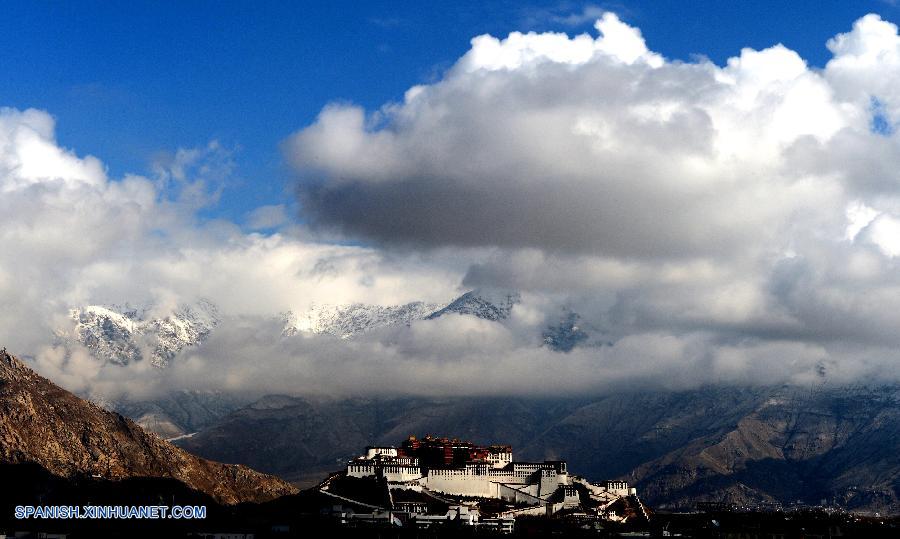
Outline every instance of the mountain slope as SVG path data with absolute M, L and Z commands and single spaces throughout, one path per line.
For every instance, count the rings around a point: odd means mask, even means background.
M 329 472 L 340 468 L 363 447 L 372 444 L 394 444 L 413 433 L 445 433 L 482 443 L 505 442 L 520 448 L 579 404 L 575 401 L 556 401 L 486 398 L 361 398 L 338 400 L 319 400 L 280 396 L 270 396 L 228 415 L 212 427 L 190 438 L 177 441 L 178 445 L 202 456 L 228 462 L 238 462 L 306 484 L 316 483 Z
M 104 407 L 131 418 L 144 429 L 167 439 L 191 434 L 210 426 L 217 420 L 231 412 L 248 404 L 253 400 L 243 396 L 225 392 L 211 391 L 197 391 L 179 390 L 165 393 L 150 400 L 135 401 L 120 400 L 103 403 Z
M 256 472 L 243 466 L 227 465 L 198 458 L 144 431 L 132 421 L 81 399 L 36 374 L 4 350 L 0 351 L 0 462 L 9 464 L 34 463 L 60 477 L 96 476 L 113 480 L 136 477 L 172 478 L 209 495 L 221 503 L 268 500 L 296 490 L 282 480 Z
M 355 453 L 358 445 L 393 443 L 412 433 L 446 434 L 479 442 L 512 443 L 517 459 L 536 460 L 562 458 L 590 480 L 623 478 L 634 484 L 651 506 L 693 508 L 698 501 L 722 501 L 746 504 L 765 502 L 819 504 L 823 498 L 842 507 L 870 511 L 900 511 L 900 390 L 895 388 L 706 387 L 687 391 L 630 391 L 590 398 L 383 398 L 322 401 L 289 397 L 269 397 L 224 417 L 208 429 L 178 443 L 205 457 L 246 464 L 295 479 L 319 479 Z
M 779 502 L 800 500 L 813 504 L 823 499 L 849 508 L 893 512 L 900 509 L 900 391 L 889 388 L 872 388 L 804 390 L 781 388 L 726 430 L 692 440 L 683 447 L 644 464 L 634 471 L 649 496 L 676 507 L 689 505 L 698 499 L 717 499 L 741 504 L 774 501 Z

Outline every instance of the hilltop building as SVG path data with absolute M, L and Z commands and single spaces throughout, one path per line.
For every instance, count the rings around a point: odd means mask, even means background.
M 602 485 L 593 484 L 580 477 L 570 475 L 565 461 L 523 462 L 514 461 L 512 448 L 507 445 L 483 446 L 453 438 L 426 436 L 421 439 L 411 436 L 398 447 L 369 446 L 364 454 L 348 462 L 345 473 L 332 477 L 321 486 L 322 492 L 346 499 L 353 499 L 332 491 L 342 477 L 358 488 L 361 481 L 370 479 L 372 485 L 383 485 L 386 490 L 383 503 L 366 506 L 375 509 L 372 513 L 342 515 L 341 520 L 390 518 L 389 522 L 413 522 L 420 527 L 453 520 L 474 525 L 491 525 L 504 530 L 512 528 L 512 520 L 519 516 L 551 516 L 559 513 L 576 514 L 583 518 L 624 521 L 629 515 L 616 513 L 614 506 L 634 508 L 630 515 L 649 518 L 634 489 L 623 481 L 608 481 Z

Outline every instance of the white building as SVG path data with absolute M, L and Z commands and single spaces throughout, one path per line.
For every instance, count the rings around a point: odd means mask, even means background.
M 478 523 L 477 501 L 467 505 L 451 505 L 454 509 L 446 514 L 427 514 L 427 504 L 407 495 L 400 496 L 400 491 L 414 491 L 451 503 L 459 503 L 459 498 L 491 499 L 502 500 L 515 506 L 501 513 L 493 524 L 505 529 L 510 519 L 526 515 L 549 515 L 561 511 L 583 509 L 582 501 L 591 500 L 589 506 L 601 512 L 621 498 L 637 494 L 625 481 L 608 481 L 602 485 L 593 484 L 580 477 L 569 476 L 566 461 L 516 462 L 508 446 L 479 446 L 466 442 L 428 437 L 422 443 L 411 437 L 410 444 L 399 450 L 393 447 L 367 447 L 365 454 L 348 462 L 346 476 L 356 478 L 374 477 L 386 480 L 388 493 L 397 492 L 397 502 L 390 493 L 391 502 L 384 512 L 355 515 L 354 519 L 393 519 L 396 513 L 403 513 L 422 527 L 448 520 L 464 520 L 468 524 Z M 424 465 L 415 454 L 421 456 L 431 465 Z
M 365 459 L 373 459 L 378 456 L 391 457 L 398 457 L 398 451 L 395 447 L 389 446 L 370 446 L 366 448 L 366 452 Z

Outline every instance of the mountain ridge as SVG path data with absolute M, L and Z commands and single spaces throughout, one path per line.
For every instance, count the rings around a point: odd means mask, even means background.
M 395 325 L 410 325 L 413 321 L 425 319 L 430 313 L 441 308 L 441 304 L 434 304 L 418 301 L 400 305 L 385 306 L 356 303 L 346 305 L 318 305 L 299 315 L 289 312 L 283 315 L 285 326 L 282 335 L 293 336 L 301 332 L 332 335 L 343 339 L 349 338 L 377 328 Z
M 507 291 L 487 294 L 477 289 L 465 293 L 454 300 L 444 307 L 428 315 L 425 319 L 432 320 L 448 314 L 472 315 L 485 320 L 498 321 L 507 319 L 515 305 L 521 302 L 521 295 L 517 292 Z
M 146 359 L 158 368 L 165 368 L 182 350 L 201 345 L 214 332 L 224 319 L 215 304 L 208 300 L 199 300 L 193 303 L 180 304 L 169 313 L 153 315 L 155 309 L 150 306 L 112 305 L 88 305 L 71 309 L 69 316 L 73 327 L 56 331 L 55 341 L 62 344 L 76 343 L 87 348 L 97 360 L 123 366 Z M 451 314 L 468 315 L 495 322 L 501 322 L 509 318 L 513 308 L 522 301 L 520 294 L 513 291 L 488 291 L 473 289 L 446 303 L 431 303 L 416 301 L 400 305 L 381 305 L 357 303 L 313 305 L 302 313 L 287 311 L 276 316 L 282 327 L 281 336 L 287 338 L 306 333 L 349 339 L 384 327 L 408 326 L 417 321 L 432 320 Z M 572 326 L 578 315 L 570 323 L 548 328 L 542 337 L 558 332 L 560 347 L 556 347 L 551 337 L 551 348 L 567 351 L 588 337 L 580 328 Z
M 202 343 L 221 321 L 217 306 L 207 300 L 200 300 L 192 304 L 181 304 L 164 316 L 151 317 L 152 307 L 148 306 L 139 307 L 110 305 L 90 305 L 72 309 L 69 316 L 73 323 L 71 331 L 57 331 L 56 339 L 61 342 L 74 341 L 86 347 L 98 360 L 123 365 L 146 359 L 156 367 L 165 368 L 181 350 Z
M 364 398 L 325 401 L 283 396 L 264 400 L 264 405 L 241 408 L 179 445 L 203 456 L 247 464 L 297 480 L 315 481 L 351 455 L 356 444 L 387 443 L 415 432 L 440 432 L 477 442 L 511 443 L 518 458 L 528 460 L 563 459 L 590 480 L 622 479 L 634 484 L 650 505 L 673 509 L 694 509 L 699 501 L 716 501 L 746 505 L 770 503 L 818 505 L 825 498 L 829 504 L 858 511 L 900 512 L 900 387 L 841 388 L 712 386 L 692 390 L 648 392 L 632 389 L 608 395 L 562 398 L 489 397 L 432 398 L 428 397 Z M 268 440 L 263 454 L 254 444 L 239 441 Z
M 54 475 L 65 478 L 85 476 L 116 480 L 140 477 L 150 477 L 175 479 L 196 490 L 206 493 L 221 503 L 229 504 L 269 500 L 282 495 L 296 492 L 295 488 L 278 478 L 257 472 L 245 466 L 224 464 L 207 460 L 188 453 L 143 430 L 131 420 L 121 415 L 107 411 L 64 390 L 36 373 L 3 349 L 0 353 L 0 462 L 9 464 L 36 463 Z

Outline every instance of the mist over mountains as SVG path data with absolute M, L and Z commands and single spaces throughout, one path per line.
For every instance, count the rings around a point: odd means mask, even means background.
M 410 344 L 446 327 L 478 328 L 486 338 L 499 333 L 513 346 L 536 350 L 540 353 L 570 352 L 576 346 L 593 347 L 599 342 L 590 339 L 578 314 L 568 311 L 544 313 L 521 305 L 521 295 L 511 290 L 478 290 L 468 291 L 449 302 L 434 304 L 418 302 L 395 306 L 357 304 L 341 305 L 316 305 L 302 313 L 287 312 L 260 317 L 232 317 L 220 315 L 217 306 L 207 300 L 179 305 L 166 312 L 154 307 L 89 306 L 72 309 L 70 318 L 55 333 L 57 350 L 72 358 L 84 350 L 93 361 L 86 361 L 89 378 L 81 391 L 97 399 L 118 398 L 115 394 L 103 394 L 104 385 L 94 383 L 105 375 L 125 380 L 129 369 L 146 382 L 156 380 L 159 386 L 145 385 L 142 392 L 199 389 L 188 384 L 168 388 L 166 381 L 176 382 L 186 369 L 212 355 L 215 348 L 241 330 L 254 332 L 253 339 L 264 342 L 266 347 L 301 353 L 308 347 L 325 346 L 351 353 L 360 347 L 399 346 L 405 342 Z M 235 387 L 205 386 L 206 390 L 263 391 L 267 389 L 240 385 Z M 223 353 L 212 361 L 228 362 L 233 353 Z M 482 343 L 469 342 L 474 350 Z
M 890 512 L 900 510 L 900 461 L 896 459 L 900 429 L 900 387 L 836 387 L 825 384 L 815 387 L 708 387 L 679 391 L 620 391 L 601 396 L 563 397 L 361 397 L 348 399 L 270 395 L 246 404 L 222 394 L 170 396 L 168 403 L 131 403 L 133 414 L 150 408 L 168 414 L 180 409 L 187 414 L 179 419 L 199 431 L 177 437 L 177 444 L 202 457 L 252 467 L 306 485 L 314 484 L 354 455 L 362 444 L 390 444 L 414 432 L 446 432 L 483 443 L 497 439 L 513 445 L 518 456 L 526 460 L 565 459 L 591 480 L 622 478 L 640 488 L 643 498 L 659 508 L 689 509 L 702 500 L 745 505 L 807 503 L 832 505 L 859 511 Z M 219 465 L 185 463 L 193 457 L 177 454 L 147 462 L 182 462 L 173 470 L 130 469 L 147 451 L 174 452 L 126 419 L 104 411 L 56 387 L 6 355 L 2 366 L 7 420 L 0 422 L 8 462 L 40 462 L 55 474 L 147 475 L 178 478 L 227 501 L 247 494 L 243 487 L 228 495 L 201 474 L 216 474 Z M 62 440 L 47 444 L 48 438 L 34 430 L 39 423 L 22 424 L 17 403 L 27 393 L 33 415 L 53 430 L 53 441 L 91 428 L 79 438 L 87 445 L 83 456 Z M 59 468 L 68 459 L 52 455 L 62 446 L 75 461 Z M 164 432 L 173 425 L 150 424 Z M 238 480 L 255 481 L 251 475 Z
M 168 375 L 169 368 L 176 372 L 192 361 L 192 354 L 204 354 L 204 343 L 220 331 L 229 332 L 229 320 L 220 316 L 215 305 L 206 299 L 195 304 L 178 306 L 168 314 L 153 316 L 159 310 L 153 307 L 89 306 L 72 310 L 67 329 L 56 331 L 58 346 L 69 350 L 86 349 L 95 363 L 90 368 L 112 373 L 126 387 L 131 383 L 143 385 L 144 392 L 127 394 L 119 390 L 110 395 L 103 392 L 100 386 L 88 386 L 82 393 L 98 402 L 114 408 L 137 420 L 142 426 L 169 438 L 188 435 L 208 426 L 210 422 L 269 391 L 267 387 L 239 385 L 235 387 L 212 386 L 202 389 L 184 382 L 170 388 L 167 382 L 181 375 Z M 400 306 L 385 306 L 359 304 L 315 306 L 305 313 L 297 314 L 289 312 L 266 318 L 265 322 L 281 330 L 268 332 L 269 346 L 291 345 L 292 341 L 312 338 L 350 340 L 358 338 L 396 338 L 396 333 L 409 331 L 412 323 L 430 324 L 442 317 L 464 315 L 488 322 L 502 324 L 509 318 L 521 296 L 511 291 L 476 291 L 468 292 L 445 304 L 412 303 Z M 546 325 L 540 334 L 521 335 L 522 345 L 566 352 L 586 340 L 587 334 L 571 325 L 575 313 L 569 313 L 559 326 Z M 157 386 L 146 384 L 155 379 Z
M 155 307 L 107 306 L 92 305 L 70 310 L 70 328 L 56 330 L 56 337 L 61 345 L 82 345 L 99 361 L 123 366 L 146 359 L 153 367 L 164 368 L 183 350 L 202 345 L 222 320 L 217 307 L 208 300 L 201 300 L 193 304 L 181 304 L 168 314 L 157 317 L 152 316 Z M 445 304 L 414 302 L 405 305 L 389 306 L 359 304 L 339 305 L 315 305 L 304 313 L 284 312 L 274 316 L 283 323 L 282 337 L 294 337 L 300 334 L 323 335 L 347 339 L 378 329 L 410 326 L 413 322 L 436 319 L 448 315 L 470 315 L 482 320 L 500 322 L 510 317 L 513 307 L 521 301 L 520 294 L 510 291 L 492 291 L 472 290 Z M 555 332 L 561 332 L 560 341 L 570 339 L 577 313 L 569 313 L 559 326 L 546 327 L 542 335 L 546 344 L 557 351 Z M 578 341 L 586 339 L 587 334 L 577 329 Z M 573 346 L 563 345 L 568 352 Z
M 209 301 L 202 300 L 193 305 L 181 305 L 170 314 L 160 318 L 150 317 L 151 307 L 112 306 L 108 307 L 94 305 L 73 309 L 70 315 L 75 324 L 70 333 L 59 331 L 56 336 L 62 341 L 73 341 L 86 347 L 98 360 L 122 365 L 147 359 L 155 367 L 165 367 L 183 348 L 201 344 L 219 322 L 218 308 Z
M 900 509 L 895 453 L 900 405 L 897 386 L 847 386 L 830 384 L 824 372 L 818 384 L 797 386 L 755 385 L 702 386 L 695 389 L 635 390 L 630 384 L 596 393 L 556 394 L 535 390 L 532 395 L 458 397 L 372 395 L 346 398 L 322 395 L 272 394 L 259 398 L 259 392 L 234 389 L 168 391 L 147 399 L 126 398 L 109 403 L 148 429 L 201 456 L 215 460 L 243 464 L 308 486 L 317 482 L 367 444 L 391 444 L 414 432 L 448 432 L 483 443 L 499 440 L 513 445 L 521 458 L 533 460 L 564 458 L 593 481 L 622 477 L 638 486 L 653 506 L 688 509 L 700 501 L 724 501 L 740 504 L 828 503 L 856 510 L 890 512 Z M 268 336 L 275 343 L 322 338 L 343 347 L 375 337 L 377 343 L 447 317 L 500 325 L 509 324 L 522 299 L 516 293 L 472 291 L 441 306 L 416 302 L 396 307 L 356 305 L 317 307 L 301 316 L 286 314 L 271 316 L 275 328 Z M 149 362 L 158 373 L 177 372 L 179 361 L 191 362 L 191 353 L 200 353 L 220 329 L 220 317 L 204 331 L 177 334 L 204 337 L 174 341 L 182 347 L 171 362 L 162 363 L 126 354 L 134 349 L 158 350 L 173 335 L 141 328 L 168 327 L 133 310 L 120 314 L 108 308 L 90 307 L 72 312 L 77 335 L 95 355 L 94 361 L 127 371 L 132 362 Z M 578 313 L 566 310 L 555 313 L 558 321 L 526 339 L 529 347 L 563 356 L 583 347 L 609 347 L 613 344 L 590 338 Z M 161 319 L 170 327 L 195 328 L 198 307 L 181 306 L 174 315 Z M 215 306 L 204 301 L 203 312 L 216 313 Z M 116 350 L 123 359 L 104 355 Z
M 677 62 L 650 48 L 639 28 L 606 11 L 584 35 L 543 32 L 475 36 L 466 52 L 428 83 L 409 87 L 401 99 L 370 111 L 345 101 L 324 105 L 318 117 L 285 138 L 282 148 L 302 216 L 291 215 L 286 204 L 255 208 L 245 219 L 207 218 L 237 168 L 229 148 L 218 142 L 173 150 L 143 174 L 110 175 L 101 158 L 79 154 L 59 140 L 52 110 L 0 110 L 0 209 L 10 225 L 0 232 L 0 300 L 13 307 L 0 321 L 1 338 L 43 373 L 74 391 L 104 395 L 152 393 L 157 388 L 276 392 L 466 394 L 603 391 L 624 384 L 672 389 L 747 382 L 753 384 L 868 383 L 897 380 L 897 252 L 896 135 L 891 128 L 900 108 L 895 82 L 900 48 L 897 26 L 875 14 L 864 16 L 826 42 L 831 58 L 818 68 L 784 45 L 738 50 L 721 66 L 701 57 Z M 471 290 L 512 290 L 520 296 L 511 310 L 500 301 L 463 305 L 458 310 L 488 315 L 427 318 Z M 176 312 L 205 298 L 219 314 L 192 321 Z M 153 313 L 111 309 L 124 319 L 83 309 L 125 303 L 153 306 Z M 93 361 L 96 353 L 128 363 L 118 371 Z M 279 339 L 292 328 L 323 330 L 297 339 Z M 66 327 L 74 307 L 85 334 Z M 56 346 L 60 329 L 79 347 Z M 122 335 L 108 340 L 96 323 Z M 165 375 L 149 367 L 169 362 Z

